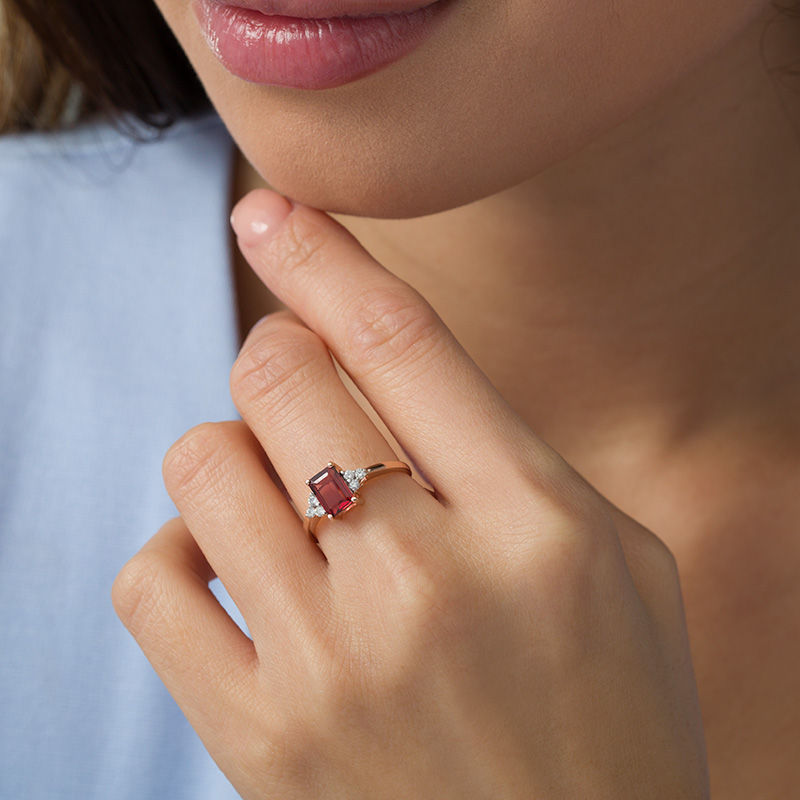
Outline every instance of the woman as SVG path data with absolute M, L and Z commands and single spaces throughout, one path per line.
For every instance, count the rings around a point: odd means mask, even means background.
M 194 72 L 236 144 L 232 170 L 234 292 L 227 298 L 241 326 L 228 388 L 241 420 L 195 424 L 165 452 L 162 478 L 177 511 L 120 571 L 113 585 L 113 606 L 233 787 L 243 797 L 701 798 L 792 797 L 800 783 L 798 687 L 798 404 L 800 385 L 797 332 L 800 172 L 796 97 L 770 67 L 792 63 L 800 48 L 800 30 L 766 1 L 727 0 L 686 6 L 603 0 L 578 9 L 562 3 L 498 0 L 276 2 L 156 1 L 191 68 L 175 54 L 148 11 L 112 8 L 119 41 L 97 34 L 99 3 L 65 3 L 74 43 L 51 35 L 60 14 L 31 1 L 6 6 L 13 19 L 22 12 L 106 111 L 121 108 L 152 122 L 159 108 L 177 116 L 202 106 L 187 73 Z M 179 187 L 173 206 L 154 194 L 168 240 L 203 235 L 202 196 Z M 172 330 L 161 315 L 148 335 L 164 345 L 152 368 L 169 374 Z M 208 586 L 217 575 L 242 614 L 245 634 Z M 194 293 L 190 266 L 180 288 L 201 304 L 212 286 L 201 268 Z M 192 776 L 192 760 L 180 748 L 171 762 L 180 776 Z M 214 341 L 214 324 L 200 312 L 194 319 L 198 335 Z M 124 66 L 134 45 L 149 48 L 126 80 Z M 136 704 L 136 686 L 120 684 L 112 697 Z M 66 57 L 76 42 L 93 43 L 84 60 Z M 219 791 L 198 784 L 196 798 Z

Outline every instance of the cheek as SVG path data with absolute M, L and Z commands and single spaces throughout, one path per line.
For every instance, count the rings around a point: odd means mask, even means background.
M 448 23 L 405 60 L 348 85 L 325 91 L 304 91 L 254 85 L 227 73 L 206 45 L 188 0 L 159 0 L 159 5 L 240 149 L 269 184 L 299 201 L 337 213 L 378 217 L 415 217 L 463 205 L 519 183 L 571 153 L 649 102 L 754 21 L 769 6 L 769 0 L 582 0 L 458 0 Z

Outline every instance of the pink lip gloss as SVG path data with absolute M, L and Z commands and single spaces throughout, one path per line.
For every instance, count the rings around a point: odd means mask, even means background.
M 320 19 L 267 15 L 255 10 L 224 3 L 219 0 L 193 0 L 193 8 L 209 46 L 226 69 L 245 80 L 263 84 L 304 89 L 327 89 L 348 83 L 391 64 L 415 49 L 431 34 L 452 4 L 451 0 L 441 0 L 415 10 L 382 15 Z

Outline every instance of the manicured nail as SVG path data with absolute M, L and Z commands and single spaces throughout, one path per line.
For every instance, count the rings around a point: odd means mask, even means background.
M 241 243 L 251 247 L 262 244 L 269 239 L 292 210 L 292 203 L 280 194 L 267 189 L 257 189 L 250 192 L 238 201 L 231 214 L 230 221 L 232 227 Z

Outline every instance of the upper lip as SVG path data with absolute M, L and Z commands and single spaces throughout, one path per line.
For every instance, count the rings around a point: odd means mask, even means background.
M 351 17 L 382 16 L 399 13 L 408 13 L 436 3 L 440 0 L 385 0 L 218 0 L 226 4 L 257 11 L 263 14 L 312 19 L 325 19 L 339 17 Z

